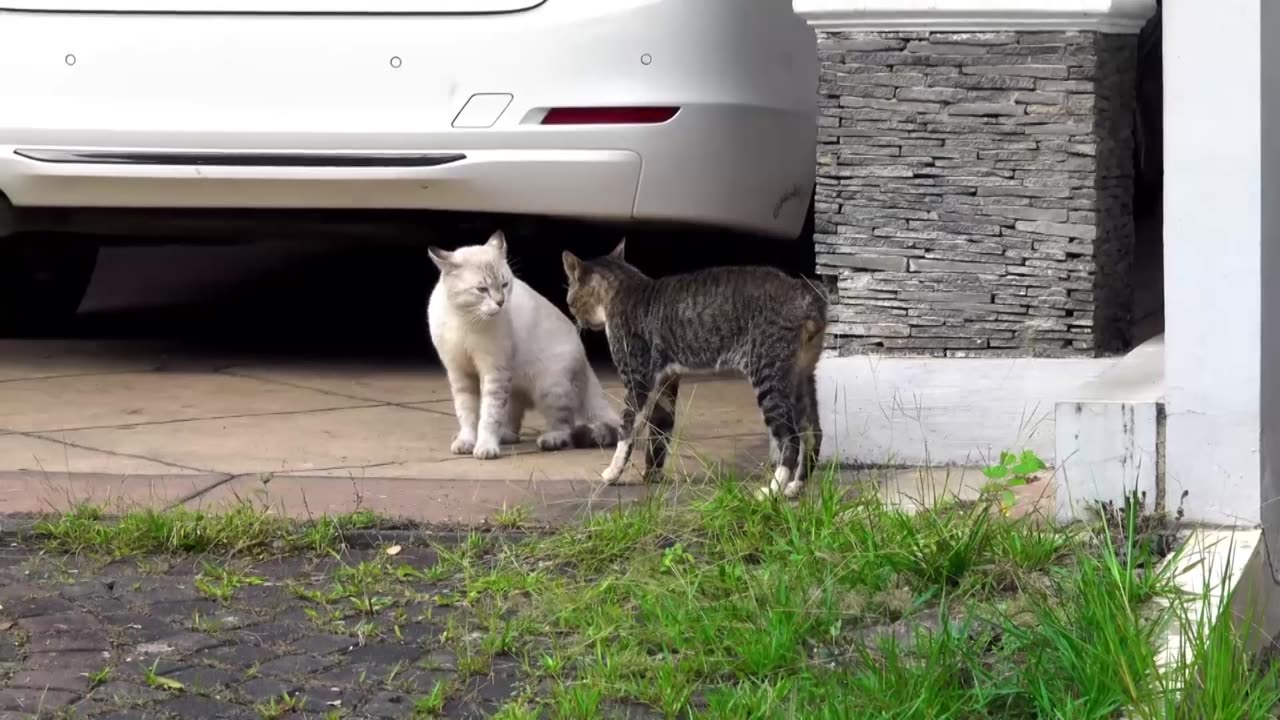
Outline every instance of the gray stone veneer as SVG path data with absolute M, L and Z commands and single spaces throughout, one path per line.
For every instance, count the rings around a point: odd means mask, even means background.
M 1129 346 L 1131 295 L 1128 271 L 1132 247 L 1132 134 L 1136 68 L 1135 37 L 1088 32 L 1003 32 L 995 33 L 820 33 L 819 134 L 815 232 L 818 270 L 834 288 L 828 346 L 831 354 L 877 353 L 944 356 L 1071 356 L 1121 352 Z

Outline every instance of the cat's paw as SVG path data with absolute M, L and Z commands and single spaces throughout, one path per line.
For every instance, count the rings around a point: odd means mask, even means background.
M 646 484 L 655 484 L 662 483 L 665 479 L 665 474 L 663 468 L 647 468 L 642 475 L 642 482 Z
M 544 433 L 537 438 L 537 445 L 540 450 L 545 451 L 556 451 L 564 449 L 570 446 L 572 441 L 572 434 L 568 431 L 549 431 Z
M 621 432 L 619 427 L 605 423 L 594 423 L 589 426 L 590 438 L 591 444 L 603 448 L 605 448 L 616 445 L 620 437 Z
M 784 466 L 779 465 L 775 470 L 774 477 L 769 484 L 757 490 L 755 494 L 756 499 L 763 500 L 779 496 L 790 498 L 797 497 L 803 488 L 803 480 L 799 478 L 793 479 L 791 471 Z
M 756 490 L 754 494 L 755 500 L 762 501 L 775 497 L 776 492 L 772 485 L 766 485 Z
M 453 441 L 450 448 L 452 453 L 460 455 L 467 455 L 473 453 L 476 444 L 474 439 L 459 434 Z
M 490 441 L 487 442 L 482 440 L 477 443 L 472 453 L 474 458 L 481 460 L 490 460 L 498 457 L 500 453 L 500 449 L 498 443 Z
M 601 472 L 601 478 L 608 484 L 612 484 L 617 483 L 622 476 L 625 468 L 612 464 Z

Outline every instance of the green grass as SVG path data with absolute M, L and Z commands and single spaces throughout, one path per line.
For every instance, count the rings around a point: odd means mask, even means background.
M 303 699 L 301 695 L 291 695 L 284 693 L 279 696 L 271 698 L 267 701 L 256 705 L 255 709 L 261 720 L 277 720 L 293 713 L 301 711 L 303 704 Z
M 1223 685 L 1196 702 L 1217 702 L 1210 717 L 1256 717 L 1255 709 L 1276 704 L 1275 673 L 1256 673 L 1219 623 L 1206 634 L 1204 657 L 1190 669 L 1162 673 L 1155 666 L 1154 642 L 1185 599 L 1174 598 L 1169 612 L 1150 613 L 1151 599 L 1171 596 L 1173 587 L 1139 531 L 1137 511 L 1121 516 L 1132 524 L 1128 528 L 1060 529 L 1005 519 L 997 504 L 948 505 L 910 515 L 882 505 L 872 494 L 850 497 L 828 482 L 799 504 L 757 502 L 745 492 L 751 485 L 728 478 L 707 496 L 675 504 L 655 502 L 594 518 L 582 526 L 475 557 L 454 557 L 469 604 L 517 608 L 528 629 L 506 643 L 535 673 L 555 684 L 550 698 L 529 697 L 554 718 L 598 717 L 610 704 L 641 703 L 670 718 L 1116 718 L 1128 709 L 1131 717 L 1178 718 L 1164 705 L 1168 692 L 1220 664 Z
M 195 578 L 194 585 L 197 591 L 202 595 L 210 599 L 222 602 L 230 601 L 240 587 L 263 585 L 264 578 L 247 574 L 234 568 L 218 565 L 213 565 L 206 562 L 200 574 Z
M 489 674 L 503 658 L 523 667 L 525 689 L 500 710 L 499 718 L 598 718 L 641 704 L 666 718 L 981 718 L 1099 720 L 1123 717 L 1150 720 L 1267 717 L 1280 700 L 1277 672 L 1254 664 L 1229 624 L 1209 616 L 1190 623 L 1190 658 L 1173 669 L 1157 667 L 1154 647 L 1169 623 L 1200 616 L 1191 611 L 1217 598 L 1179 596 L 1160 560 L 1168 548 L 1168 524 L 1143 514 L 1137 503 L 1109 509 L 1096 524 L 1062 528 L 1007 518 L 998 501 L 944 504 L 910 514 L 824 479 L 801 502 L 758 501 L 749 493 L 758 483 L 726 477 L 683 491 L 683 498 L 650 500 L 550 533 L 513 541 L 476 531 L 454 546 L 436 548 L 437 565 L 417 568 L 394 557 L 399 548 L 353 564 L 340 561 L 325 577 L 293 587 L 316 626 L 361 637 L 397 637 L 411 604 L 451 608 L 438 642 L 455 651 L 459 683 Z M 110 522 L 88 506 L 38 524 L 34 535 L 50 550 L 115 557 L 216 552 L 251 555 L 280 552 L 339 555 L 345 532 L 380 522 L 368 514 L 294 524 L 247 503 L 214 515 L 181 510 L 129 513 Z M 220 602 L 260 580 L 229 565 L 205 564 L 196 580 L 201 593 Z M 437 716 L 455 687 L 443 684 L 410 702 L 416 717 Z M 257 709 L 264 718 L 295 711 L 297 699 L 280 698 Z M 510 511 L 494 524 L 511 529 L 526 521 L 523 512 Z
M 448 700 L 451 690 L 450 684 L 445 682 L 437 682 L 429 694 L 416 698 L 413 703 L 413 718 L 433 718 L 441 715 Z
M 345 533 L 373 527 L 378 518 L 367 510 L 334 517 L 324 517 L 305 523 L 295 523 L 251 502 L 241 502 L 223 512 L 209 513 L 179 508 L 164 510 L 141 510 L 125 512 L 112 522 L 107 519 L 102 508 L 83 504 L 64 514 L 35 523 L 32 535 L 49 550 L 73 554 L 92 554 L 115 558 L 148 555 L 213 553 L 259 555 L 281 552 L 330 552 L 343 546 Z
M 110 666 L 104 666 L 98 670 L 87 674 L 88 685 L 91 690 L 96 688 L 106 683 L 110 678 L 114 669 Z

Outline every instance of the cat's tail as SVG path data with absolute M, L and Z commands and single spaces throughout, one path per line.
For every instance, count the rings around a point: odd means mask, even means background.
M 587 365 L 584 392 L 583 412 L 578 424 L 572 431 L 572 445 L 577 448 L 607 448 L 616 445 L 620 437 L 621 420 L 618 414 L 610 404 L 600 383 L 593 370 Z

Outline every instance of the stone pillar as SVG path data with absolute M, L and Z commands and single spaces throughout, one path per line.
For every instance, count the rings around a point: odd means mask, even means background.
M 1137 0 L 1092 16 L 1037 14 L 1036 0 L 1001 20 L 974 4 L 991 29 L 970 29 L 983 20 L 928 17 L 927 11 L 898 11 L 892 1 L 797 0 L 797 8 L 819 28 L 820 105 L 815 234 L 818 269 L 835 289 L 828 346 L 831 355 L 871 353 L 957 357 L 1090 356 L 1127 351 L 1130 341 L 1133 156 L 1133 111 L 1136 99 L 1136 34 L 1155 4 Z

